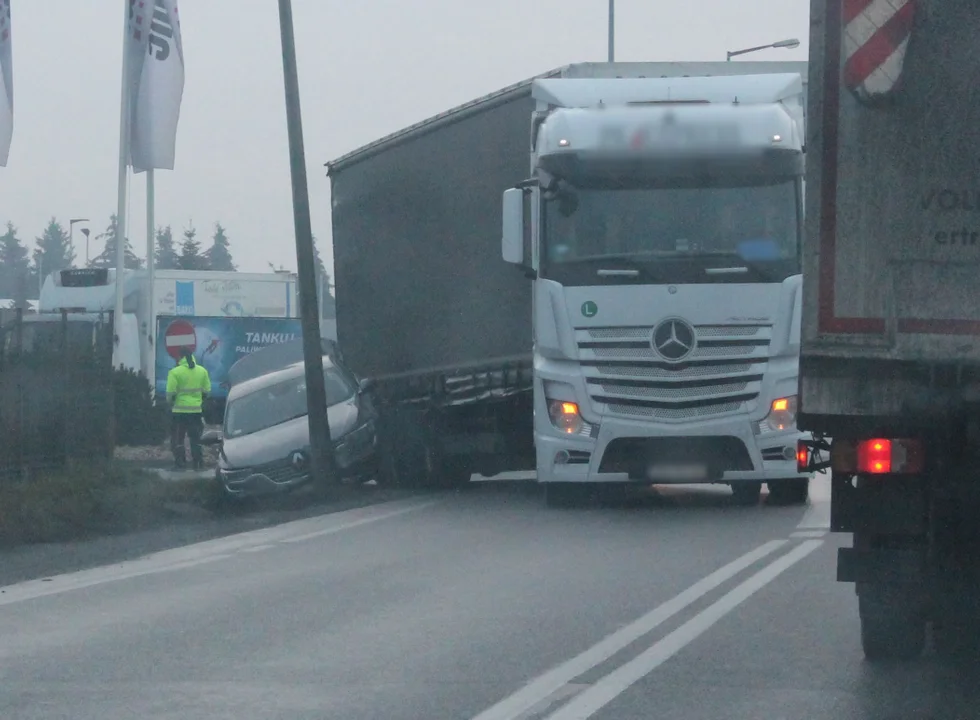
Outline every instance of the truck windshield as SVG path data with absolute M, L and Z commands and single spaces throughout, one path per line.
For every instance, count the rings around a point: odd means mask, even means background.
M 665 187 L 634 189 L 577 188 L 567 185 L 545 202 L 542 262 L 542 275 L 569 285 L 591 285 L 624 282 L 671 283 L 734 282 L 779 282 L 799 272 L 800 222 L 797 183 L 791 180 L 768 184 L 733 187 Z
M 232 400 L 226 406 L 224 435 L 229 438 L 240 437 L 264 430 L 294 419 L 306 416 L 308 411 L 305 377 L 299 376 L 270 386 Z M 328 408 L 354 397 L 355 389 L 335 368 L 325 368 L 324 375 Z

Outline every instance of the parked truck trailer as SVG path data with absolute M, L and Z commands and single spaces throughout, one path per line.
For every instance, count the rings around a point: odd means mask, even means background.
M 939 651 L 976 650 L 980 569 L 980 495 L 976 479 L 980 447 L 980 295 L 975 291 L 980 261 L 977 178 L 980 103 L 974 85 L 980 59 L 975 50 L 980 18 L 970 0 L 870 3 L 859 0 L 814 0 L 811 7 L 809 147 L 799 425 L 819 436 L 801 451 L 801 466 L 831 470 L 831 531 L 852 535 L 852 546 L 839 549 L 836 579 L 855 584 L 864 653 L 870 659 L 913 657 L 922 651 L 929 623 Z

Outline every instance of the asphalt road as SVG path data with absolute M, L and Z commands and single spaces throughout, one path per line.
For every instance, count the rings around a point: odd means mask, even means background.
M 547 510 L 534 493 L 515 488 L 482 488 L 456 495 L 410 498 L 234 535 L 122 563 L 0 588 L 0 719 L 168 719 L 515 720 L 532 718 L 622 720 L 786 719 L 881 720 L 976 718 L 980 707 L 979 670 L 941 665 L 931 654 L 914 663 L 872 667 L 861 659 L 854 591 L 834 581 L 835 538 L 825 534 L 829 514 L 824 483 L 815 482 L 810 507 L 734 507 L 725 490 L 676 488 L 627 507 Z

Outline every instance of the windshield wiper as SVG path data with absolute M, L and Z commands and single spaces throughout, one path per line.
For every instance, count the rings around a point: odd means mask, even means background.
M 771 270 L 760 262 L 747 260 L 738 252 L 730 251 L 710 251 L 706 252 L 681 252 L 669 253 L 666 257 L 689 259 L 722 260 L 732 260 L 732 265 L 709 267 L 704 268 L 705 273 L 709 275 L 728 275 L 753 273 L 764 281 L 771 281 L 773 277 Z

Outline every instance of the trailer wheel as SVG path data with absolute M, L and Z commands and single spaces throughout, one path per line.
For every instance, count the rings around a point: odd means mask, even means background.
M 797 505 L 806 503 L 808 498 L 809 484 L 809 478 L 794 478 L 770 482 L 768 483 L 769 495 L 770 501 L 778 505 Z
M 879 588 L 868 588 L 859 597 L 862 648 L 866 659 L 871 661 L 910 660 L 918 657 L 923 651 L 926 635 L 926 620 L 925 615 L 901 600 L 897 590 L 895 595 Z
M 443 485 L 448 488 L 459 489 L 469 486 L 473 473 L 473 469 L 471 464 L 467 458 L 454 456 L 444 459 L 442 468 L 443 478 Z
M 731 484 L 734 502 L 738 505 L 743 506 L 753 506 L 758 504 L 761 493 L 762 482 L 749 482 L 739 482 Z

